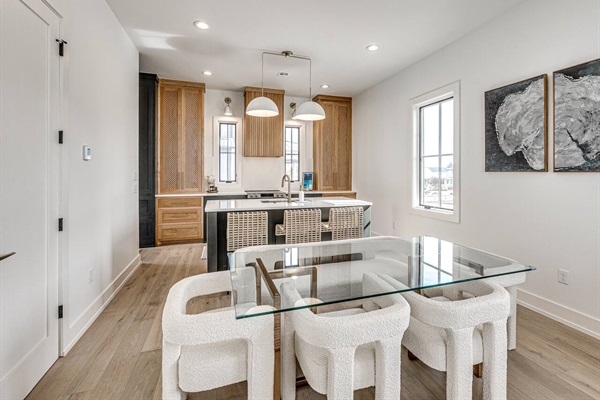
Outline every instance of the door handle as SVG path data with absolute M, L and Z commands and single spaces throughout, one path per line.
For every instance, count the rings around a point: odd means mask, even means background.
M 0 261 L 2 261 L 16 254 L 15 252 L 11 252 L 0 256 Z

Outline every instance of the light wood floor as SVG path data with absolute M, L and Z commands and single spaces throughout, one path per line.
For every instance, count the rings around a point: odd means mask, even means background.
M 161 319 L 164 302 L 170 286 L 184 277 L 206 272 L 206 262 L 201 260 L 202 245 L 181 245 L 142 250 L 143 263 L 65 358 L 59 358 L 26 399 L 70 400 L 84 399 L 161 399 Z M 508 373 L 508 399 L 578 399 L 600 399 L 600 342 L 581 333 L 522 307 L 518 309 L 518 349 L 509 352 Z M 419 361 L 408 361 L 405 350 L 402 359 L 402 399 L 445 399 L 445 374 L 426 367 Z M 213 391 L 189 395 L 188 400 L 242 399 L 246 397 L 246 384 L 242 383 Z M 228 299 L 220 298 L 208 298 L 193 307 L 205 310 L 222 305 Z M 298 389 L 298 399 L 325 399 L 305 385 Z M 355 393 L 355 399 L 374 399 L 374 389 L 365 389 Z M 481 379 L 474 378 L 474 398 L 481 398 Z

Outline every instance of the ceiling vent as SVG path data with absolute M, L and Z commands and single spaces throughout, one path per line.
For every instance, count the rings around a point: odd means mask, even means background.
M 289 77 L 291 73 L 283 71 L 279 71 L 277 74 L 277 76 L 285 77 Z

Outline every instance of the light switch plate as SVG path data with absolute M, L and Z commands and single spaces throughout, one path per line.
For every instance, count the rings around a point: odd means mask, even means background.
M 92 150 L 90 146 L 84 145 L 83 148 L 83 160 L 86 161 L 87 161 L 91 160 L 92 156 Z

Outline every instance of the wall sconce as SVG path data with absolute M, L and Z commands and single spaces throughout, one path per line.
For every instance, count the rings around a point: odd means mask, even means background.
M 224 100 L 224 101 L 226 104 L 225 110 L 224 111 L 224 115 L 227 116 L 232 116 L 233 114 L 231 107 L 230 108 L 231 99 L 230 97 L 226 97 Z
M 295 102 L 291 102 L 290 105 L 290 107 L 292 110 L 291 118 L 294 119 L 296 119 L 296 106 L 297 106 Z

